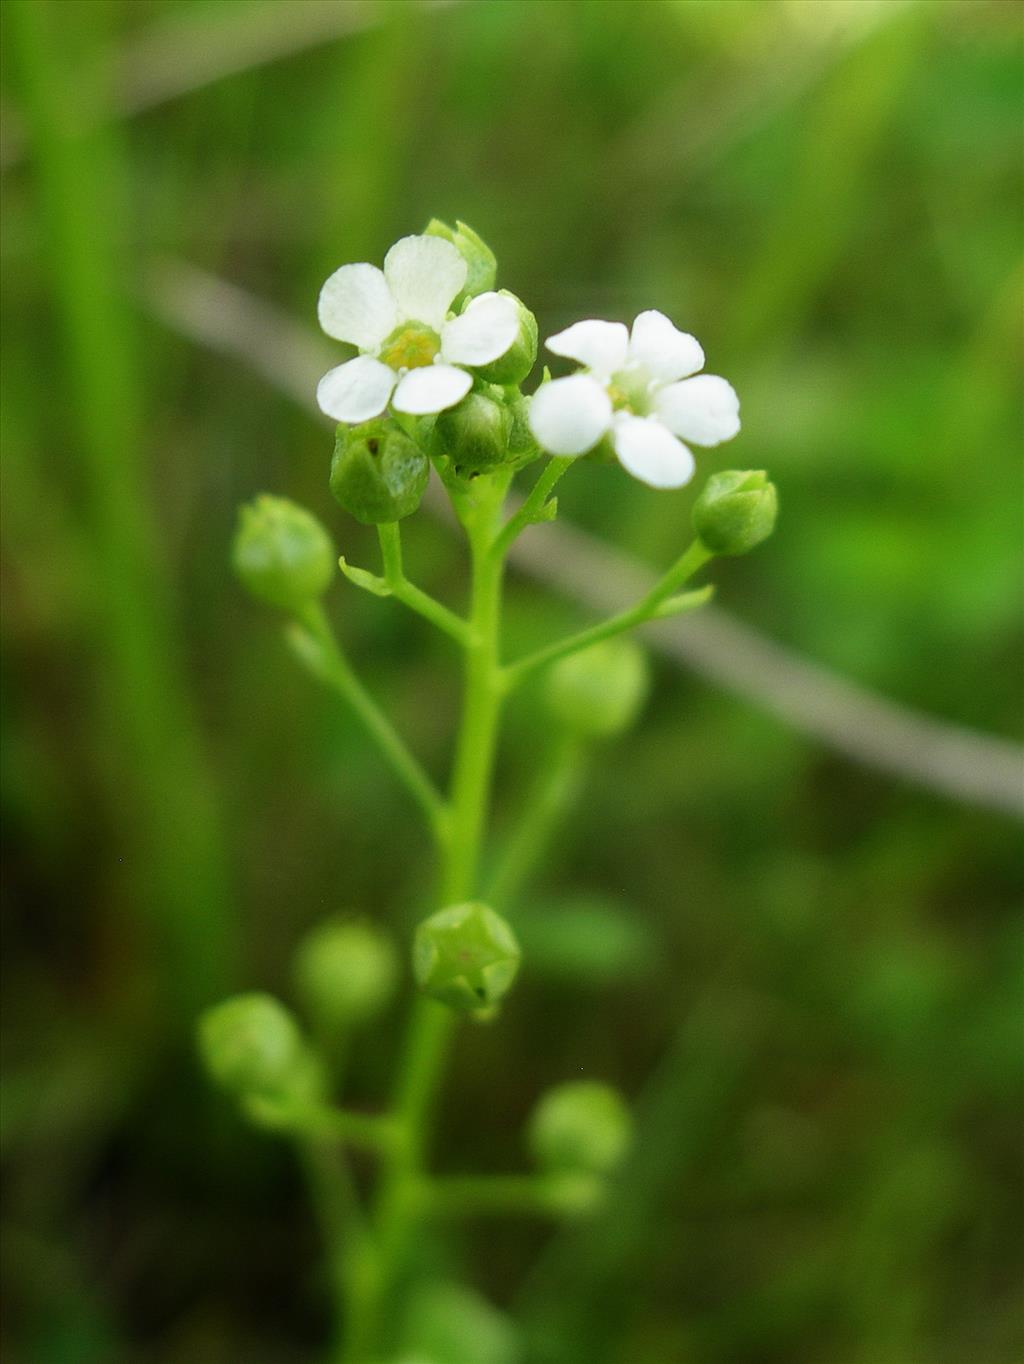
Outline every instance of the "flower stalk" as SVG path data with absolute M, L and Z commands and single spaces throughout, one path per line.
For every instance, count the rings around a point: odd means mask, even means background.
M 341 1057 L 391 1002 L 397 975 L 389 938 L 370 919 L 328 919 L 299 944 L 294 975 L 313 1039 L 274 997 L 256 993 L 225 1002 L 203 1018 L 200 1031 L 204 1064 L 253 1125 L 294 1141 L 322 1227 L 336 1309 L 335 1364 L 364 1364 L 387 1357 L 417 1228 L 425 1218 L 482 1215 L 583 1216 L 599 1204 L 630 1139 L 629 1111 L 614 1089 L 591 1079 L 557 1087 L 540 1101 L 528 1128 L 535 1172 L 436 1176 L 430 1169 L 432 1137 L 451 1045 L 460 1018 L 492 1019 L 520 969 L 520 949 L 511 927 L 482 899 L 485 858 L 492 869 L 488 897 L 504 909 L 539 864 L 556 826 L 579 791 L 590 746 L 620 736 L 636 719 L 649 686 L 642 650 L 622 637 L 639 624 L 700 607 L 712 590 L 680 591 L 716 553 L 743 553 L 771 532 L 776 509 L 775 489 L 761 472 L 718 475 L 695 513 L 696 538 L 645 596 L 631 608 L 506 664 L 502 646 L 504 572 L 508 551 L 525 528 L 556 517 L 555 486 L 585 453 L 608 441 L 625 468 L 652 487 L 678 487 L 692 475 L 695 460 L 679 437 L 710 446 L 739 430 L 738 399 L 726 380 L 701 374 L 702 348 L 660 313 L 642 313 L 632 325 L 584 321 L 548 340 L 549 349 L 583 368 L 525 395 L 520 387 L 536 356 L 537 320 L 514 295 L 496 291 L 494 254 L 465 223 L 452 229 L 434 220 L 424 235 L 404 238 L 386 254 L 383 272 L 370 264 L 341 266 L 325 284 L 318 306 L 325 331 L 360 351 L 323 376 L 317 399 L 338 426 L 330 479 L 333 497 L 358 521 L 377 526 L 382 574 L 338 562 L 347 581 L 374 595 L 395 598 L 459 645 L 462 664 L 462 707 L 447 793 L 442 793 L 357 675 L 330 625 L 321 600 L 334 570 L 332 540 L 314 516 L 282 499 L 264 498 L 243 511 L 235 547 L 236 571 L 253 594 L 290 616 L 285 636 L 298 662 L 352 710 L 428 824 L 438 856 L 436 904 L 414 935 L 413 966 L 417 985 L 390 1099 L 378 1114 L 336 1104 Z M 547 670 L 546 751 L 504 852 L 496 858 L 486 849 L 503 706 L 515 687 Z M 465 618 L 408 579 L 399 522 L 419 507 L 431 462 L 447 491 L 470 548 L 469 608 Z M 504 505 L 515 474 L 544 453 L 548 458 L 519 508 L 507 516 Z M 349 1147 L 374 1155 L 375 1183 L 365 1204 L 346 1161 Z

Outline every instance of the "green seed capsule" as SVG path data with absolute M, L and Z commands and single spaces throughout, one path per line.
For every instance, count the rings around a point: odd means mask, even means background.
M 492 1009 L 510 989 L 520 965 L 519 945 L 508 923 L 484 903 L 468 902 L 440 910 L 421 923 L 415 934 L 413 960 L 415 979 L 424 993 L 456 1009 L 478 1011 Z
M 392 941 L 381 929 L 366 921 L 336 919 L 317 926 L 299 943 L 294 962 L 294 976 L 298 993 L 310 1014 L 328 1033 L 338 1033 L 373 1019 L 386 1009 L 394 995 L 398 971 L 397 955 Z
M 251 993 L 231 998 L 207 1010 L 199 1019 L 198 1036 L 200 1056 L 210 1076 L 222 1088 L 238 1095 L 276 1095 L 286 1090 L 305 1063 L 305 1051 L 298 1026 L 289 1011 L 274 997 L 263 993 Z
M 241 507 L 232 550 L 233 565 L 238 578 L 254 596 L 284 610 L 297 610 L 323 594 L 331 582 L 336 564 L 335 551 L 326 530 L 310 512 L 285 498 L 264 495 Z
M 636 719 L 648 691 L 648 673 L 646 657 L 641 647 L 631 640 L 620 638 L 605 641 L 562 659 L 551 668 L 547 688 L 547 701 L 550 710 L 561 723 L 584 736 L 592 738 L 608 738 L 625 731 Z
M 342 507 L 363 524 L 371 525 L 397 521 L 411 514 L 418 508 L 428 481 L 429 463 L 426 455 L 392 419 L 380 418 L 352 427 L 338 426 L 330 475 L 330 490 Z
M 777 517 L 778 503 L 777 490 L 764 471 L 724 471 L 711 476 L 693 508 L 693 525 L 702 543 L 714 554 L 731 556 L 744 554 L 765 540 L 773 531 Z
M 632 1124 L 628 1109 L 618 1092 L 603 1083 L 583 1081 L 565 1084 L 551 1090 L 541 1098 L 531 1117 L 528 1130 L 529 1144 L 540 1167 L 553 1172 L 575 1172 L 599 1175 L 610 1173 L 623 1159 L 630 1143 Z

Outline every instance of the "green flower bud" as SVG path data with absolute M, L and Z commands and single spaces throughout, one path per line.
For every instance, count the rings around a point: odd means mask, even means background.
M 336 564 L 335 551 L 327 532 L 312 514 L 287 499 L 264 494 L 239 509 L 239 517 L 232 550 L 233 565 L 238 578 L 254 596 L 284 610 L 296 610 L 320 596 L 330 584 Z
M 620 1163 L 630 1144 L 632 1128 L 630 1113 L 620 1095 L 612 1087 L 596 1082 L 582 1081 L 561 1085 L 545 1094 L 537 1105 L 530 1119 L 528 1133 L 530 1147 L 539 1165 L 548 1171 L 608 1174 Z
M 251 993 L 231 998 L 205 1011 L 198 1023 L 198 1039 L 201 1058 L 209 1074 L 219 1086 L 237 1095 L 278 1094 L 287 1088 L 307 1061 L 299 1027 L 289 1012 L 275 997 L 261 993 Z
M 510 988 L 520 966 L 520 948 L 508 923 L 484 903 L 468 902 L 440 910 L 418 925 L 414 941 L 413 962 L 416 981 L 426 994 L 456 1009 L 479 1011 L 493 1008 Z
M 507 457 L 513 417 L 508 408 L 482 393 L 472 392 L 458 404 L 438 414 L 433 431 L 433 448 L 449 456 L 457 472 L 462 475 L 478 473 L 504 462 Z
M 770 535 L 775 525 L 778 506 L 777 490 L 764 471 L 724 471 L 711 476 L 693 507 L 693 525 L 703 545 L 715 555 L 739 555 L 748 552 Z
M 428 482 L 429 464 L 427 457 L 392 419 L 380 418 L 352 427 L 338 426 L 330 477 L 330 487 L 336 501 L 360 522 L 367 525 L 393 522 L 412 514 L 419 505 Z
M 486 365 L 473 367 L 475 372 L 488 382 L 501 385 L 519 384 L 530 372 L 536 360 L 538 351 L 538 325 L 535 317 L 517 297 L 503 289 L 500 294 L 513 300 L 517 306 L 519 317 L 519 332 L 511 347 L 502 356 Z
M 467 278 L 464 288 L 454 301 L 453 306 L 458 312 L 465 302 L 479 294 L 493 290 L 497 274 L 497 263 L 494 254 L 482 239 L 465 223 L 457 221 L 455 230 L 435 217 L 426 227 L 425 234 L 442 237 L 455 246 L 467 263 Z
M 388 1006 L 395 991 L 398 969 L 397 955 L 391 939 L 380 929 L 367 921 L 335 919 L 317 926 L 301 942 L 297 950 L 293 968 L 297 991 L 310 1014 L 329 1033 L 341 1032 L 376 1017 Z
M 646 656 L 640 646 L 628 639 L 618 638 L 604 641 L 561 660 L 550 669 L 547 690 L 548 707 L 561 723 L 587 737 L 596 738 L 612 737 L 624 731 L 635 721 L 649 688 Z

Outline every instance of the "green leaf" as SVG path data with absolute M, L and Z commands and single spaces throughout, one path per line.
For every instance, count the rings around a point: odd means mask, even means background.
M 360 588 L 380 597 L 387 597 L 392 595 L 392 590 L 384 578 L 365 570 L 348 564 L 342 555 L 339 559 L 339 567 L 346 578 Z

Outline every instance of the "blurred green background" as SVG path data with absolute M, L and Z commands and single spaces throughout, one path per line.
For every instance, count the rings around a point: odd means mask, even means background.
M 248 290 L 312 331 L 319 282 L 342 261 L 371 259 L 434 215 L 473 223 L 548 333 L 583 315 L 625 319 L 653 305 L 696 334 L 744 400 L 744 432 L 700 467 L 768 467 L 782 489 L 780 529 L 753 557 L 718 566 L 719 603 L 769 636 L 901 703 L 958 726 L 1020 737 L 1020 401 L 1022 9 L 1006 0 L 476 0 L 443 4 L 301 0 L 5 0 L 3 13 L 5 1078 L 3 1082 L 5 1349 L 11 1364 L 138 1360 L 278 1364 L 314 1358 L 327 1329 L 316 1233 L 287 1149 L 244 1129 L 201 1083 L 190 1047 L 195 1009 L 239 985 L 288 992 L 288 954 L 305 928 L 330 911 L 360 909 L 405 931 L 429 897 L 429 851 L 404 801 L 352 720 L 293 667 L 273 621 L 246 602 L 226 568 L 236 504 L 259 490 L 287 493 L 318 511 L 354 563 L 375 564 L 373 539 L 329 501 L 330 430 L 239 357 L 219 355 L 152 316 L 155 264 L 181 260 Z M 582 1232 L 503 1222 L 421 1240 L 423 1265 L 482 1294 L 459 1306 L 466 1341 L 432 1341 L 434 1364 L 1004 1364 L 1024 1358 L 1019 1131 L 1024 948 L 1018 820 L 858 764 L 752 704 L 662 661 L 644 726 L 593 762 L 591 786 L 519 907 L 529 966 L 499 1025 L 460 1037 L 436 1155 L 443 1170 L 518 1168 L 523 1118 L 544 1085 L 586 1074 L 617 1082 L 639 1107 L 638 1148 L 609 1209 Z M 352 654 L 433 770 L 442 772 L 458 702 L 450 647 L 410 617 L 339 582 L 329 603 Z M 655 495 L 612 467 L 574 470 L 560 498 L 565 517 L 653 565 L 679 553 L 694 490 Z M 454 535 L 424 514 L 407 524 L 407 560 L 425 586 L 457 601 L 466 567 Z M 509 714 L 495 822 L 509 828 L 538 751 L 536 698 L 523 697 Z M 588 616 L 557 594 L 513 575 L 508 624 L 514 652 Z M 400 1019 L 366 1038 L 353 1063 L 357 1102 L 385 1093 Z M 281 364 L 276 345 L 252 343 L 259 364 Z

